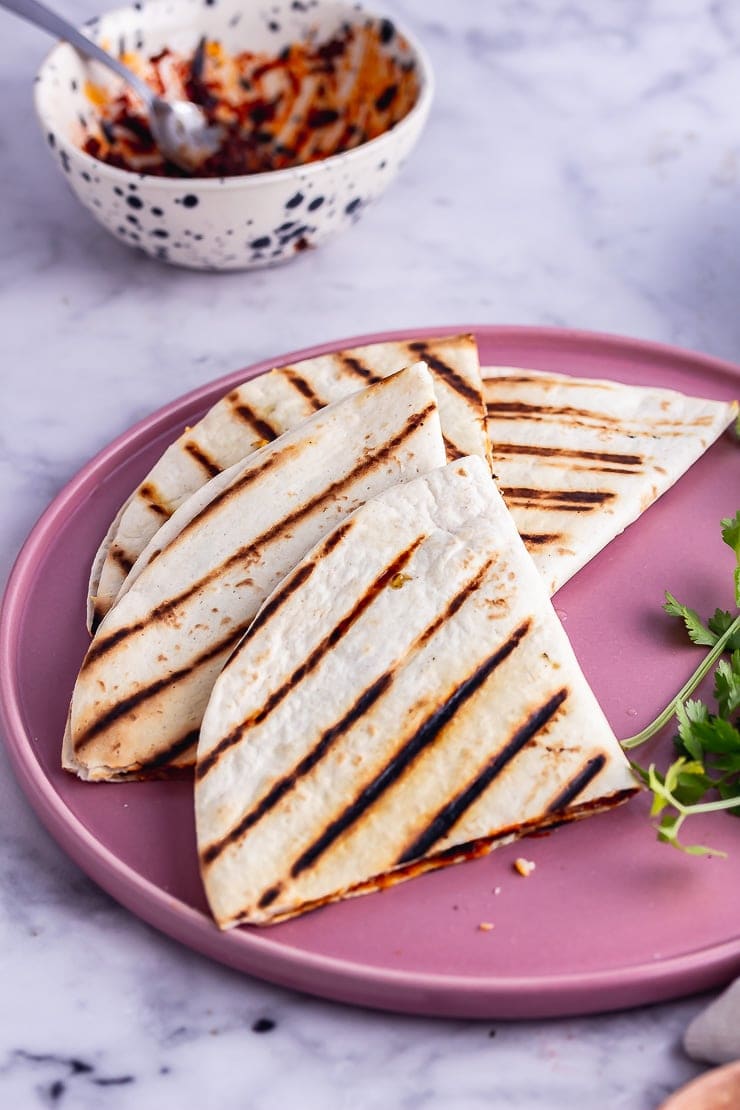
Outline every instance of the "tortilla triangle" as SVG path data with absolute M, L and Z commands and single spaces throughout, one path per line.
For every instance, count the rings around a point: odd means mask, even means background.
M 637 789 L 630 768 L 582 673 L 536 569 L 482 460 L 473 456 L 388 490 L 365 504 L 304 557 L 270 597 L 214 685 L 202 725 L 196 772 L 196 818 L 202 875 L 213 914 L 222 929 L 244 922 L 266 923 L 487 851 L 507 839 L 617 804 Z
M 518 529 L 552 594 L 675 483 L 721 434 L 737 414 L 737 404 L 692 397 L 672 390 L 505 367 L 482 368 L 493 472 Z

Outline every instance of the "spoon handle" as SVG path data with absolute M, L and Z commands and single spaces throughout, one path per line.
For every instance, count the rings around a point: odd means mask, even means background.
M 104 50 L 80 31 L 75 26 L 41 3 L 37 0 L 0 0 L 0 6 L 69 43 L 85 56 L 106 66 L 124 79 L 147 105 L 151 105 L 155 95 L 144 82 L 118 59 Z

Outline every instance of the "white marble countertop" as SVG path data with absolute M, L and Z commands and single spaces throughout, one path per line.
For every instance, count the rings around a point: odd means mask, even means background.
M 511 323 L 565 325 L 666 341 L 740 361 L 740 180 L 740 12 L 733 0 L 500 0 L 387 0 L 386 7 L 422 37 L 436 69 L 438 91 L 428 128 L 399 180 L 347 235 L 274 271 L 221 275 L 181 271 L 147 260 L 115 242 L 82 211 L 48 157 L 31 109 L 31 78 L 48 45 L 40 34 L 1 12 L 2 86 L 0 248 L 2 411 L 0 418 L 0 574 L 4 578 L 21 543 L 44 506 L 89 456 L 138 418 L 201 382 L 264 357 L 335 337 L 427 324 Z M 415 1110 L 594 1106 L 648 1110 L 699 1070 L 680 1050 L 681 1032 L 707 998 L 696 998 L 615 1015 L 522 1023 L 413 1019 L 343 1007 L 274 988 L 209 962 L 153 931 L 108 898 L 66 858 L 33 817 L 0 750 L 0 983 L 0 1102 L 7 1107 L 220 1108 L 327 1107 Z M 66 0 L 65 9 L 80 19 L 94 13 L 93 0 Z

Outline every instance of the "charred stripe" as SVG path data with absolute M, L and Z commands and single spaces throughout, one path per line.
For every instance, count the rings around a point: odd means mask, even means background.
M 489 416 L 504 416 L 508 414 L 519 416 L 562 416 L 587 419 L 597 421 L 611 425 L 624 423 L 621 417 L 570 406 L 541 405 L 517 401 L 496 401 L 487 403 L 486 409 Z
M 598 504 L 614 499 L 615 493 L 611 491 L 595 490 L 553 490 L 523 487 L 502 487 L 501 492 L 504 497 L 520 501 L 554 502 L 565 504 L 587 505 Z
M 494 457 L 513 455 L 540 456 L 557 456 L 624 466 L 642 467 L 643 462 L 642 456 L 633 454 L 625 454 L 577 449 L 573 448 L 526 444 L 504 443 L 497 440 L 495 446 Z
M 520 533 L 520 537 L 525 544 L 533 546 L 539 546 L 554 543 L 563 538 L 561 533 Z
M 151 758 L 140 762 L 137 766 L 136 771 L 152 771 L 165 766 L 197 744 L 199 733 L 197 729 L 189 732 L 183 737 L 172 743 Z
M 362 378 L 369 384 L 374 384 L 382 381 L 382 376 L 378 375 L 366 366 L 356 357 L 348 354 L 338 353 L 335 357 L 339 360 L 342 366 L 350 372 Z
M 551 512 L 562 513 L 572 512 L 573 513 L 583 513 L 592 511 L 598 508 L 598 504 L 575 504 L 560 502 L 538 502 L 536 508 Z M 524 499 L 520 500 L 510 498 L 506 498 L 506 503 L 509 510 L 518 509 L 533 509 L 532 501 Z
M 154 485 L 147 482 L 140 486 L 138 496 L 145 500 L 148 509 L 158 515 L 166 519 L 171 515 L 172 511 L 169 505 L 162 501 Z
M 489 392 L 495 389 L 499 383 L 508 384 L 523 384 L 546 389 L 552 387 L 599 389 L 613 392 L 615 387 L 611 383 L 588 379 L 571 378 L 566 376 L 550 376 L 546 373 L 534 374 L 506 375 L 485 375 L 485 368 L 482 368 L 483 381 L 485 389 Z
M 307 399 L 315 411 L 325 407 L 326 402 L 320 399 L 311 386 L 308 381 L 291 368 L 284 368 L 281 372 L 285 378 L 303 397 Z
M 213 461 L 201 447 L 194 440 L 189 440 L 184 445 L 184 449 L 205 472 L 211 477 L 221 472 L 223 468 Z
M 643 473 L 643 469 L 617 467 L 609 465 L 581 465 L 574 462 L 570 462 L 566 459 L 550 458 L 542 461 L 539 465 L 543 467 L 549 467 L 560 470 L 567 470 L 572 473 L 589 473 L 627 475 L 639 475 Z M 504 462 L 505 457 L 494 457 L 494 464 Z
M 127 575 L 133 566 L 133 561 L 117 543 L 114 543 L 110 549 L 109 555 L 113 562 L 117 564 L 119 568 L 123 571 L 124 575 Z
M 263 893 L 259 900 L 258 904 L 259 908 L 266 908 L 274 902 L 282 891 L 282 884 L 278 883 Z
M 396 861 L 397 865 L 408 862 L 427 853 L 435 843 L 444 837 L 501 772 L 539 731 L 548 724 L 567 697 L 567 690 L 562 688 L 535 711 L 523 722 L 503 747 L 486 765 L 465 789 L 460 792 L 441 808 L 426 828 L 403 852 Z
M 326 655 L 347 633 L 371 604 L 379 593 L 407 564 L 424 539 L 422 535 L 396 557 L 374 580 L 352 608 L 321 641 L 308 656 L 278 688 L 271 693 L 263 705 L 246 720 L 240 723 L 209 752 L 198 765 L 197 778 L 201 781 L 217 763 L 222 754 L 238 743 L 246 729 L 263 723 L 270 714 L 301 681 L 315 669 Z
M 236 391 L 228 396 L 234 414 L 251 427 L 260 437 L 269 442 L 277 438 L 280 432 L 271 425 L 265 418 L 261 416 L 250 406 L 240 398 L 239 392 Z
M 435 354 L 424 341 L 416 341 L 408 344 L 408 349 L 421 359 L 454 390 L 480 410 L 482 403 L 482 398 L 478 390 L 462 377 L 450 366 Z
M 317 744 L 289 773 L 281 777 L 264 797 L 249 811 L 243 816 L 238 825 L 221 839 L 209 846 L 202 858 L 207 863 L 213 862 L 225 847 L 237 841 L 293 787 L 298 779 L 309 772 L 327 752 L 335 740 L 349 727 L 368 711 L 395 679 L 395 668 L 384 673 L 360 696 L 347 713 L 337 722 L 325 730 Z M 489 560 L 458 592 L 439 615 L 420 634 L 407 653 L 406 661 L 436 633 L 460 608 L 466 599 L 474 593 L 493 564 L 493 560 Z
M 311 865 L 352 825 L 363 816 L 365 812 L 408 768 L 426 747 L 435 741 L 442 730 L 462 707 L 485 682 L 493 672 L 515 649 L 528 632 L 531 623 L 527 620 L 516 629 L 505 643 L 475 669 L 416 730 L 380 772 L 370 781 L 350 804 L 327 826 L 323 832 L 292 864 L 290 874 L 294 878 Z
M 548 812 L 556 812 L 568 806 L 589 784 L 600 772 L 606 764 L 606 756 L 601 752 L 587 761 L 584 765 L 551 803 L 548 807 Z
M 467 454 L 459 448 L 443 434 L 443 440 L 448 461 L 454 461 L 465 456 Z

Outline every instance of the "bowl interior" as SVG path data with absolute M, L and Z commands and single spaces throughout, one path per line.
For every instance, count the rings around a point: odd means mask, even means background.
M 369 18 L 382 19 L 354 4 L 320 3 L 316 0 L 276 0 L 268 6 L 239 0 L 138 0 L 132 7 L 117 9 L 86 23 L 84 31 L 113 55 L 139 54 L 147 58 L 165 49 L 190 57 L 202 37 L 219 41 L 228 54 L 247 50 L 277 56 L 288 45 L 315 35 L 319 41 L 328 39 L 345 25 L 363 23 Z M 69 45 L 61 42 L 49 53 L 38 74 L 36 89 L 36 110 L 51 142 L 69 145 L 79 152 L 84 135 L 95 121 L 96 108 L 90 97 L 91 86 L 113 92 L 122 84 L 108 68 L 85 60 Z M 429 70 L 418 47 L 410 41 L 406 32 L 397 33 L 393 24 L 385 20 L 389 31 L 384 49 L 402 62 L 415 61 L 421 91 L 411 115 L 419 106 L 429 82 Z

